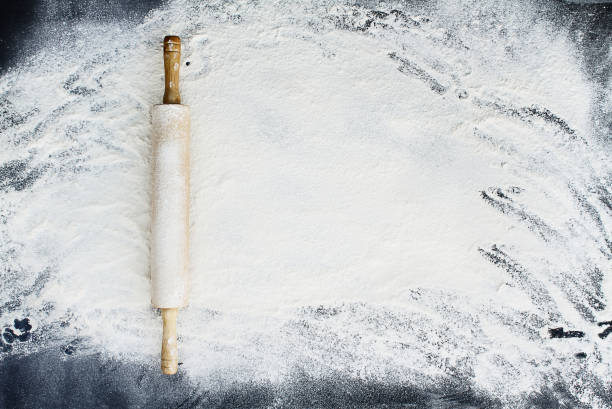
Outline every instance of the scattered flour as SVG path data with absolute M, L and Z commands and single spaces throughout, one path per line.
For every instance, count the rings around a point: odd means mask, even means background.
M 568 35 L 537 16 L 536 8 L 446 1 L 420 6 L 381 5 L 376 9 L 314 1 L 308 4 L 174 1 L 138 25 L 78 25 L 65 34 L 67 38 L 0 78 L 0 96 L 7 118 L 2 119 L 0 164 L 19 159 L 38 179 L 21 189 L 7 185 L 1 201 L 5 291 L 0 292 L 2 305 L 18 297 L 23 301 L 11 313 L 30 317 L 39 330 L 62 327 L 62 339 L 80 339 L 91 349 L 135 360 L 158 360 L 162 322 L 150 304 L 149 255 L 151 156 L 150 109 L 163 95 L 162 37 L 167 34 L 180 34 L 183 42 L 182 98 L 191 108 L 191 300 L 179 316 L 181 371 L 198 379 L 267 380 L 279 383 L 298 368 L 315 376 L 337 371 L 353 376 L 426 384 L 449 376 L 469 382 L 513 408 L 551 379 L 560 379 L 578 398 L 598 408 L 602 380 L 611 377 L 610 340 L 599 339 L 597 321 L 609 319 L 610 270 L 611 176 L 609 143 L 596 138 L 592 115 L 595 90 Z M 557 326 L 585 331 L 584 339 L 548 339 L 547 329 Z M 588 353 L 584 364 L 567 365 L 577 351 Z

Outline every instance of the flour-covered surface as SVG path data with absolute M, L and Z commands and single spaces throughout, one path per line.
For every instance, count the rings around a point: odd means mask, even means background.
M 86 19 L 40 35 L 38 50 L 0 76 L 0 235 L 1 407 L 360 408 L 612 408 L 612 312 L 608 306 L 612 288 L 612 190 L 610 74 L 611 7 L 536 2 L 452 1 L 336 3 L 312 0 L 305 2 L 172 1 L 138 21 L 109 22 Z M 179 34 L 183 40 L 182 97 L 192 111 L 191 182 L 191 301 L 179 316 L 181 375 L 163 378 L 158 368 L 162 320 L 150 304 L 149 249 L 152 155 L 150 110 L 163 96 L 161 40 L 165 34 Z

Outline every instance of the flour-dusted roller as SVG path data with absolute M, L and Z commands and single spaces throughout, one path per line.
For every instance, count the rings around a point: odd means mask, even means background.
M 153 144 L 153 191 L 151 237 L 151 263 L 152 303 L 154 307 L 160 308 L 163 321 L 163 330 L 161 354 L 161 366 L 163 374 L 176 374 L 178 367 L 178 352 L 176 324 L 178 309 L 187 305 L 189 292 L 189 172 L 190 111 L 188 106 L 182 105 L 179 90 L 179 77 L 181 44 L 179 36 L 165 36 L 164 44 L 165 91 L 162 104 L 154 106 L 152 110 Z

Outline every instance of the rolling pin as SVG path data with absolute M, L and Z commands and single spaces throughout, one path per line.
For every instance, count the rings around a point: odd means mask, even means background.
M 152 293 L 152 306 L 160 309 L 163 323 L 161 354 L 161 369 L 164 374 L 176 374 L 178 367 L 178 351 L 176 326 L 178 309 L 187 305 L 189 293 L 189 175 L 190 112 L 189 107 L 181 104 L 179 89 L 179 78 L 181 43 L 179 36 L 165 36 L 163 50 L 165 78 L 165 90 L 162 104 L 155 105 L 152 110 L 153 150 L 153 182 L 150 262 Z

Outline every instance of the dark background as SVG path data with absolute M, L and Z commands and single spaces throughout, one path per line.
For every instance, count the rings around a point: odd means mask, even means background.
M 126 363 L 108 359 L 96 354 L 75 356 L 69 348 L 43 348 L 26 356 L 8 354 L 0 360 L 0 408 L 112 408 L 135 407 L 158 408 L 262 408 L 281 403 L 284 408 L 414 408 L 428 407 L 445 408 L 496 407 L 496 402 L 487 397 L 479 396 L 462 384 L 444 385 L 439 391 L 423 391 L 408 385 L 391 385 L 344 379 L 337 377 L 314 381 L 297 372 L 292 382 L 282 386 L 263 384 L 231 384 L 215 390 L 208 389 L 181 375 L 170 377 L 161 376 L 158 366 Z M 149 11 L 163 4 L 164 0 L 59 0 L 55 1 L 29 0 L 0 0 L 0 74 L 15 66 L 53 39 L 44 37 L 50 27 L 61 28 L 82 20 L 109 21 L 125 20 L 135 23 L 141 22 Z M 600 62 L 608 60 L 609 45 L 608 41 L 612 32 L 612 5 L 601 4 L 580 4 L 549 0 L 559 6 L 558 23 L 587 34 L 575 40 L 584 57 L 585 67 L 594 80 L 604 84 L 609 80 L 611 67 Z M 531 397 L 532 408 L 579 407 L 566 392 L 564 385 L 557 385 L 555 390 L 543 390 Z
M 80 20 L 99 21 L 98 22 L 127 20 L 136 23 L 141 22 L 148 12 L 164 4 L 168 0 L 0 0 L 0 74 L 35 52 L 49 41 L 54 40 L 46 37 L 50 27 L 59 28 L 68 26 Z M 589 64 L 589 60 L 595 63 L 609 50 L 606 41 L 612 31 L 612 0 L 573 0 L 569 1 L 557 0 L 548 0 L 549 3 L 559 6 L 563 19 L 563 23 L 587 33 L 580 41 L 579 48 L 583 50 L 590 70 L 599 82 L 606 82 L 612 67 L 597 66 Z M 363 3 L 372 3 L 370 0 Z
M 160 6 L 165 1 L 161 0 L 58 0 L 54 1 L 30 0 L 0 0 L 0 72 L 3 72 L 22 58 L 36 51 L 39 47 L 44 46 L 45 41 L 51 40 L 43 37 L 44 28 L 51 26 L 60 27 L 83 19 L 87 20 L 106 21 L 129 20 L 137 23 L 143 19 L 149 11 Z

